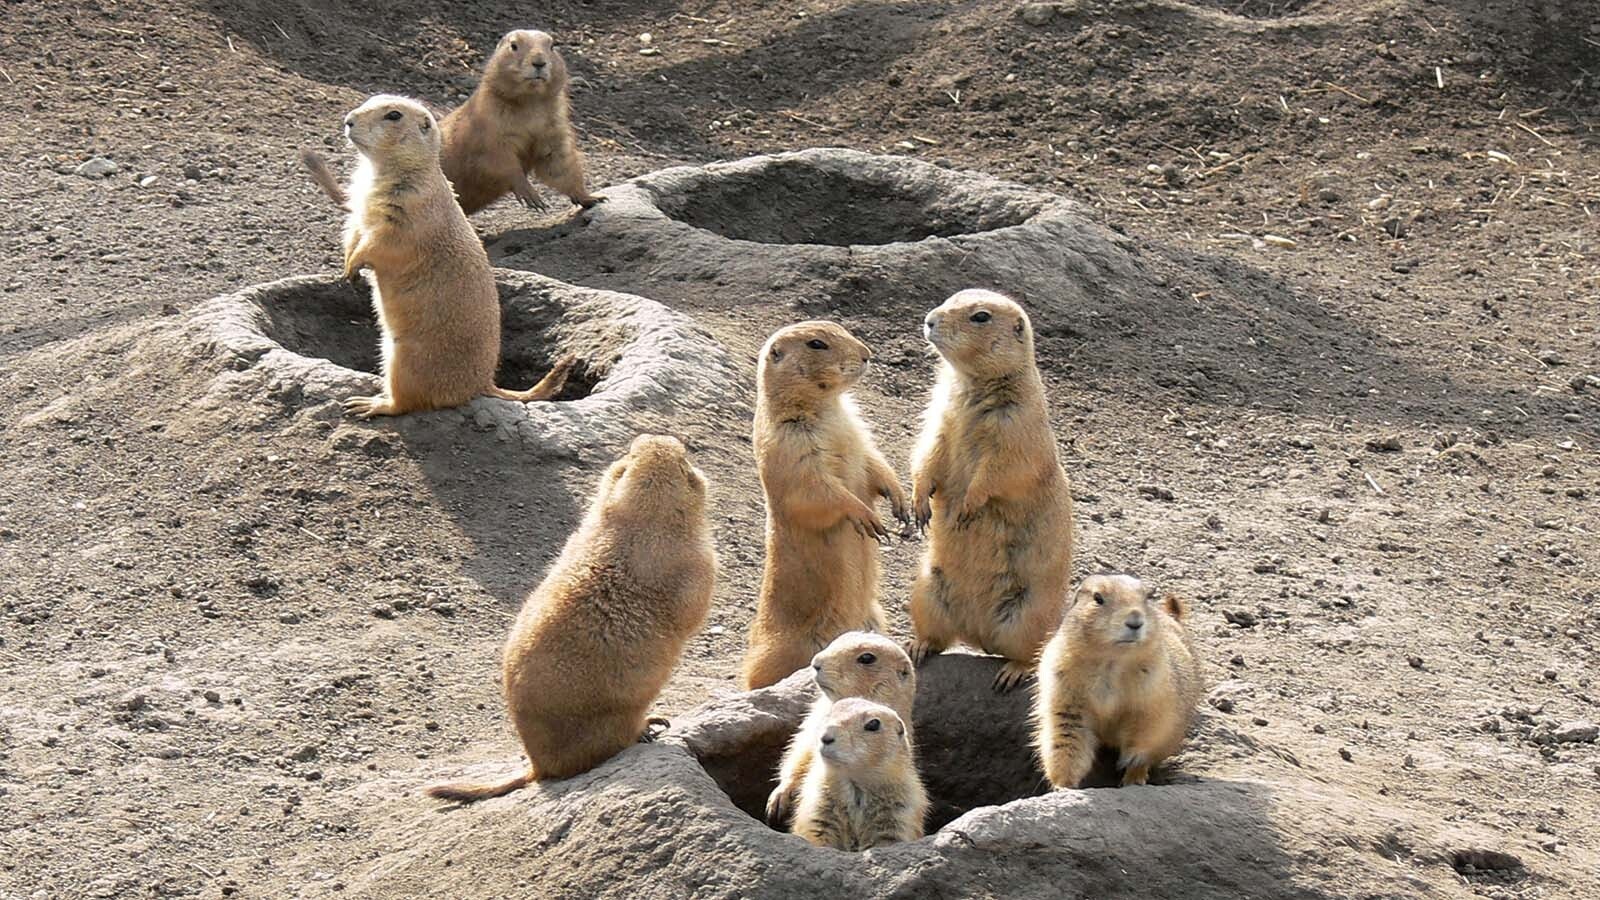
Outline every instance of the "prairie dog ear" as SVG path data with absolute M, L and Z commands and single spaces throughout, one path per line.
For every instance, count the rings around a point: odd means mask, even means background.
M 1026 332 L 1026 325 L 1023 319 L 1019 318 L 1014 327 L 1014 332 L 1016 339 L 1020 342 L 1025 340 Z

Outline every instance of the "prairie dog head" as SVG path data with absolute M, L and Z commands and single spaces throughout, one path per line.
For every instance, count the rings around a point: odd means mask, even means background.
M 509 32 L 503 36 L 492 55 L 486 71 L 486 78 L 499 93 L 515 96 L 539 93 L 564 82 L 567 73 L 564 58 L 556 51 L 552 36 L 540 30 L 519 29 Z
M 970 377 L 1006 375 L 1033 366 L 1033 331 L 1027 314 L 1017 303 L 996 292 L 979 289 L 958 291 L 924 318 L 924 335 L 945 361 L 957 371 Z
M 634 520 L 659 521 L 703 518 L 706 504 L 707 483 L 702 473 L 689 462 L 685 448 L 678 439 L 668 436 L 644 434 L 635 438 L 626 454 L 611 465 L 602 479 L 599 495 L 603 515 Z
M 347 139 L 366 158 L 381 166 L 392 163 L 437 167 L 441 146 L 440 130 L 434 116 L 418 102 L 402 96 L 381 94 L 372 96 L 344 118 L 344 129 Z
M 1075 638 L 1087 645 L 1114 652 L 1123 651 L 1136 652 L 1149 643 L 1166 623 L 1166 615 L 1180 621 L 1185 613 L 1182 603 L 1172 596 L 1163 604 L 1158 603 L 1153 588 L 1128 574 L 1092 575 L 1081 583 L 1074 595 L 1064 626 L 1073 629 Z
M 908 656 L 898 643 L 881 634 L 857 631 L 842 634 L 814 656 L 812 662 L 815 681 L 823 694 L 832 702 L 851 697 L 885 700 L 911 699 L 915 692 L 915 671 Z
M 857 384 L 872 355 L 867 346 L 840 325 L 826 321 L 807 321 L 780 329 L 771 336 L 763 347 L 758 365 L 758 383 L 762 392 L 772 398 L 782 397 L 785 402 L 820 401 L 840 395 Z
M 900 762 L 910 753 L 910 747 L 904 723 L 893 709 L 875 702 L 859 698 L 846 698 L 833 705 L 826 725 L 818 738 L 817 752 L 827 761 L 854 776 L 868 775 L 886 770 Z

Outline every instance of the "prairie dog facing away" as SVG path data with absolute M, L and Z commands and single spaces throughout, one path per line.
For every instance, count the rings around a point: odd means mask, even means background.
M 1100 745 L 1117 749 L 1123 785 L 1145 784 L 1151 768 L 1178 751 L 1187 733 L 1204 686 L 1186 621 L 1188 614 L 1185 602 L 1171 595 L 1158 603 L 1152 589 L 1129 575 L 1096 575 L 1083 580 L 1059 629 L 1043 651 L 1036 705 L 1037 746 L 1046 776 L 1055 788 L 1075 788 L 1089 772 Z
M 549 34 L 535 30 L 513 30 L 502 37 L 490 59 L 480 83 L 464 104 L 444 117 L 442 169 L 454 188 L 464 212 L 470 215 L 511 192 L 529 209 L 545 208 L 527 177 L 530 171 L 541 181 L 587 209 L 604 198 L 589 193 L 585 186 L 585 165 L 570 118 L 568 67 Z
M 1042 647 L 1059 622 L 1069 588 L 1074 539 L 1071 494 L 1050 425 L 1043 384 L 1035 364 L 1033 331 L 1028 315 L 1017 303 L 990 290 L 964 290 L 953 295 L 925 317 L 924 334 L 943 360 L 911 466 L 918 523 L 927 526 L 929 540 L 913 589 L 909 608 L 914 637 L 908 651 L 915 662 L 958 641 L 1008 659 L 994 683 L 997 690 L 1010 690 L 1031 675 Z
M 345 400 L 346 412 L 365 418 L 460 406 L 480 394 L 522 402 L 550 399 L 560 392 L 574 360 L 561 358 L 533 389 L 516 393 L 493 385 L 500 351 L 500 301 L 486 252 L 457 204 L 439 167 L 440 129 L 429 112 L 413 100 L 388 94 L 369 98 L 345 118 L 345 134 L 360 156 L 348 188 L 340 193 L 349 211 L 344 229 L 344 275 L 352 278 L 365 268 L 382 337 L 383 394 Z M 333 178 L 323 163 L 318 181 Z
M 706 511 L 706 482 L 675 438 L 643 434 L 605 473 L 584 519 L 542 582 L 528 597 L 507 639 L 503 663 L 505 700 L 528 759 L 528 768 L 499 782 L 432 785 L 426 793 L 443 799 L 469 801 L 508 793 L 532 781 L 569 777 L 591 769 L 647 735 L 648 709 L 668 680 L 689 638 L 699 629 L 710 609 L 716 566 Z
M 792 831 L 814 844 L 849 851 L 864 850 L 894 842 L 916 840 L 923 835 L 928 801 L 916 767 L 907 727 L 899 715 L 889 707 L 861 698 L 846 698 L 833 705 L 816 746 L 816 761 L 802 783 Z
M 871 357 L 870 350 L 843 327 L 827 321 L 807 321 L 780 329 L 767 340 L 758 363 L 753 445 L 766 503 L 766 560 L 756 615 L 752 621 L 743 670 L 744 688 L 753 689 L 776 683 L 806 665 L 837 636 L 851 630 L 884 631 L 886 618 L 879 602 L 879 541 L 889 535 L 873 506 L 879 498 L 888 499 L 896 516 L 909 523 L 910 509 L 897 475 L 877 449 L 848 392 L 858 382 Z
M 778 785 L 770 794 L 766 810 L 769 824 L 780 828 L 792 812 L 799 789 L 813 763 L 819 737 L 827 725 L 830 711 L 835 702 L 850 697 L 870 699 L 893 708 L 906 726 L 908 739 L 914 749 L 915 741 L 912 731 L 912 710 L 916 689 L 916 675 L 910 660 L 898 643 L 882 634 L 856 631 L 842 634 L 813 658 L 812 667 L 819 693 L 803 723 L 792 739 L 780 765 Z

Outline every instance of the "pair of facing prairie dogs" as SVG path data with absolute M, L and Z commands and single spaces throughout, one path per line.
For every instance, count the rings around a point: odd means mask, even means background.
M 876 447 L 849 394 L 872 357 L 866 346 L 838 324 L 813 320 L 781 329 L 765 343 L 759 363 L 753 447 L 767 503 L 766 566 L 742 675 L 746 689 L 771 685 L 804 666 L 837 635 L 852 630 L 884 631 L 884 613 L 879 601 L 879 541 L 889 534 L 873 505 L 883 497 L 904 526 L 927 529 L 928 545 L 910 594 L 913 639 L 907 649 L 915 662 L 959 641 L 1007 659 L 994 686 L 1009 691 L 1034 671 L 1043 645 L 1060 621 L 1070 587 L 1073 540 L 1072 498 L 1049 422 L 1043 384 L 1035 363 L 1032 324 L 1019 304 L 990 290 L 963 290 L 925 316 L 923 332 L 942 360 L 913 460 L 911 496 Z

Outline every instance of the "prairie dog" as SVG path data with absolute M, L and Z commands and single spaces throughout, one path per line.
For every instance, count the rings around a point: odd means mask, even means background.
M 889 534 L 874 508 L 877 498 L 887 498 L 896 517 L 909 523 L 909 508 L 900 480 L 876 448 L 848 393 L 872 358 L 870 350 L 841 326 L 830 322 L 809 321 L 779 329 L 762 347 L 752 441 L 766 500 L 766 560 L 759 600 L 742 671 L 746 690 L 771 685 L 803 667 L 838 635 L 851 630 L 884 631 L 886 620 L 878 600 L 880 567 L 878 542 Z
M 896 842 L 922 838 L 928 801 L 916 768 L 906 724 L 892 708 L 862 698 L 845 698 L 834 704 L 816 745 L 816 761 L 802 783 L 792 832 L 817 845 L 852 852 Z
M 535 30 L 514 30 L 503 36 L 486 66 L 484 76 L 468 100 L 444 118 L 442 168 L 457 193 L 462 211 L 470 215 L 511 192 L 528 208 L 545 208 L 526 176 L 531 170 L 541 181 L 587 209 L 604 198 L 590 194 L 584 185 L 585 167 L 570 119 L 569 83 L 566 65 L 548 33 Z
M 528 769 L 497 783 L 462 783 L 431 786 L 426 793 L 444 799 L 466 801 L 505 794 L 532 781 L 563 778 L 585 772 L 646 736 L 648 708 L 665 685 L 689 638 L 700 628 L 710 608 L 716 565 L 706 512 L 706 480 L 689 462 L 682 444 L 672 437 L 643 435 L 605 472 L 586 516 L 539 587 L 527 599 L 511 631 L 504 652 L 503 674 L 506 703 L 529 760 Z
M 911 593 L 910 609 L 914 638 L 908 649 L 914 662 L 959 641 L 1008 659 L 994 683 L 1001 692 L 1020 684 L 1035 667 L 1040 650 L 1060 620 L 1070 586 L 1073 539 L 1072 498 L 1049 423 L 1043 385 L 1035 364 L 1031 322 L 1018 304 L 992 291 L 967 290 L 956 293 L 926 316 L 923 332 L 943 360 L 912 462 L 917 522 L 928 527 L 929 542 Z
M 820 693 L 785 754 L 779 770 L 779 783 L 768 798 L 767 813 L 768 823 L 779 828 L 792 812 L 799 789 L 813 763 L 818 740 L 827 723 L 832 704 L 844 698 L 857 697 L 880 702 L 895 710 L 907 728 L 907 739 L 915 746 L 912 730 L 912 710 L 916 687 L 915 670 L 909 658 L 899 644 L 882 634 L 858 631 L 841 634 L 812 659 L 814 677 Z
M 1036 711 L 1037 745 L 1047 778 L 1055 788 L 1075 788 L 1090 771 L 1099 745 L 1117 748 L 1123 785 L 1146 783 L 1150 769 L 1179 750 L 1186 735 L 1203 687 L 1188 628 L 1186 604 L 1174 596 L 1157 603 L 1152 590 L 1137 579 L 1126 575 L 1097 575 L 1086 579 L 1076 592 L 1061 627 L 1047 645 L 1042 658 Z
M 430 113 L 414 100 L 391 95 L 374 95 L 345 118 L 345 132 L 360 158 L 344 197 L 349 212 L 344 229 L 344 274 L 351 278 L 365 267 L 382 336 L 384 394 L 346 399 L 345 411 L 364 418 L 460 406 L 479 394 L 522 402 L 549 399 L 558 394 L 574 361 L 562 358 L 533 389 L 517 393 L 493 385 L 500 350 L 500 304 L 486 252 L 456 202 L 439 167 L 440 129 Z

